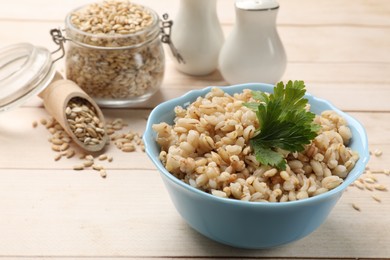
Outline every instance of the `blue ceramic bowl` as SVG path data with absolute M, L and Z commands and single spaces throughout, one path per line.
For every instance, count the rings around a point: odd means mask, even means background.
M 362 125 L 355 119 L 341 111 L 325 100 L 317 98 L 309 94 L 305 95 L 311 105 L 311 110 L 317 114 L 325 110 L 335 110 L 347 120 L 351 129 L 353 136 L 350 146 L 359 153 L 360 157 L 354 168 L 343 183 L 334 189 L 314 197 L 298 201 L 269 203 L 241 201 L 216 197 L 205 192 L 192 187 L 176 178 L 167 171 L 159 159 L 160 147 L 155 141 L 156 135 L 152 128 L 153 124 L 164 122 L 172 124 L 175 116 L 174 107 L 180 105 L 184 107 L 191 103 L 199 96 L 203 96 L 210 91 L 211 86 L 204 89 L 191 91 L 181 97 L 170 100 L 159 105 L 152 111 L 149 117 L 144 135 L 144 140 L 147 154 L 156 166 L 174 204 L 178 212 L 190 226 L 205 236 L 221 243 L 236 247 L 252 249 L 268 248 L 286 244 L 304 237 L 311 233 L 323 223 L 339 199 L 346 188 L 362 174 L 369 159 L 368 144 L 366 133 Z M 239 93 L 245 88 L 269 92 L 273 92 L 273 85 L 265 84 L 241 84 L 222 88 L 228 94 Z

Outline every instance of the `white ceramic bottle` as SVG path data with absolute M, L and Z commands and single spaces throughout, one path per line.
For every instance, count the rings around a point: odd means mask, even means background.
M 187 74 L 194 75 L 206 75 L 216 70 L 218 66 L 218 56 L 224 41 L 224 36 L 217 16 L 216 7 L 217 0 L 180 0 L 180 6 L 176 17 L 173 23 L 171 34 L 171 38 L 172 42 L 184 60 L 184 63 L 179 63 L 177 59 L 173 59 L 178 70 Z
M 226 40 L 221 50 L 219 57 L 219 68 L 224 79 L 231 84 L 257 82 L 274 84 L 280 80 L 285 70 L 286 64 L 286 56 L 285 51 L 276 29 L 276 20 L 279 4 L 273 0 L 236 0 L 235 4 L 236 14 L 236 22 L 231 33 Z

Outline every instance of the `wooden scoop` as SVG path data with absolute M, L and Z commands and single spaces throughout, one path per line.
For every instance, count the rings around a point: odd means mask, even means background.
M 40 93 L 39 97 L 43 99 L 44 106 L 47 111 L 54 117 L 72 139 L 75 143 L 83 149 L 90 152 L 96 152 L 102 150 L 105 146 L 108 140 L 108 136 L 105 132 L 101 140 L 98 144 L 90 145 L 92 144 L 86 144 L 79 140 L 75 134 L 70 127 L 65 110 L 68 105 L 69 101 L 74 98 L 80 98 L 85 100 L 91 104 L 94 108 L 98 118 L 105 125 L 104 121 L 104 117 L 100 109 L 93 99 L 88 96 L 77 84 L 72 81 L 63 79 L 59 73 L 56 74 L 51 84 Z

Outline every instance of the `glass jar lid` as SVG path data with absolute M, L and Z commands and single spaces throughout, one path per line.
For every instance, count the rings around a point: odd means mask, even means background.
M 0 50 L 0 112 L 2 112 L 20 105 L 27 101 L 31 97 L 36 95 L 49 85 L 55 74 L 51 53 L 46 48 L 38 47 L 28 43 L 20 43 L 5 47 Z

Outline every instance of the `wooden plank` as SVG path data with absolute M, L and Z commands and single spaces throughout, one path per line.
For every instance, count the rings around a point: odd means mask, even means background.
M 298 0 L 279 0 L 280 4 L 280 12 L 278 18 L 280 24 L 306 25 L 319 24 L 333 25 L 372 26 L 390 26 L 390 21 L 388 18 L 390 14 L 390 5 L 388 1 L 384 0 L 367 1 L 363 0 L 346 0 L 340 1 L 336 0 L 322 1 Z
M 301 79 L 307 81 L 309 91 L 333 102 L 343 109 L 354 110 L 388 111 L 390 106 L 389 97 L 389 90 L 387 86 L 390 82 L 390 57 L 386 47 L 390 45 L 390 29 L 379 29 L 353 28 L 349 31 L 344 28 L 320 27 L 312 29 L 296 27 L 292 28 L 282 28 L 282 34 L 290 61 L 282 80 Z M 181 73 L 174 69 L 171 58 L 167 54 L 167 69 L 162 89 L 151 101 L 135 105 L 137 107 L 150 108 L 167 99 L 181 95 L 191 89 L 214 85 L 221 86 L 227 84 L 218 72 L 202 77 L 192 77 Z M 1 37 L 0 46 L 22 41 L 29 41 L 34 44 L 44 46 L 50 49 L 56 49 L 48 34 L 49 28 L 56 28 L 56 23 L 22 23 L 14 22 L 0 22 Z M 344 97 L 350 95 L 352 90 L 357 98 L 347 102 Z M 63 73 L 63 60 L 57 64 L 58 70 Z M 295 35 L 304 35 L 302 39 Z M 32 104 L 41 104 L 33 100 Z M 16 35 L 15 31 L 21 32 Z M 356 42 L 363 44 L 352 44 Z M 372 46 L 366 50 L 368 45 Z
M 243 250 L 225 246 L 209 240 L 192 230 L 180 217 L 174 208 L 156 171 L 145 171 L 141 173 L 135 170 L 113 171 L 107 179 L 103 179 L 93 174 L 63 170 L 14 170 L 0 175 L 0 189 L 2 193 L 0 200 L 1 213 L 0 224 L 2 235 L 0 246 L 0 258 L 11 256 L 36 258 L 51 257 L 71 258 L 82 257 L 127 258 L 214 257 L 294 257 L 298 258 L 309 257 L 387 257 L 390 253 L 388 245 L 390 241 L 390 219 L 386 213 L 390 211 L 390 193 L 362 191 L 356 188 L 349 188 L 326 221 L 319 229 L 306 238 L 286 246 L 265 250 Z M 390 177 L 379 175 L 380 182 L 390 186 Z M 376 202 L 370 197 L 373 193 L 383 198 L 381 203 Z M 351 206 L 351 202 L 360 206 L 361 212 L 355 211 Z
M 289 78 L 285 77 L 285 80 L 305 79 L 308 93 L 327 100 L 331 102 L 337 107 L 345 111 L 390 112 L 390 89 L 387 84 L 361 83 L 348 83 L 336 82 L 338 83 L 308 81 L 303 77 L 293 77 Z M 181 75 L 176 78 L 170 78 L 166 77 L 162 87 L 153 97 L 145 102 L 135 104 L 129 107 L 145 109 L 151 109 L 163 102 L 180 96 L 193 89 L 200 89 L 209 86 L 225 86 L 230 85 L 221 79 L 210 76 L 198 78 L 194 82 L 189 76 Z M 24 106 L 27 107 L 38 107 L 42 106 L 42 102 L 37 96 L 28 101 Z M 354 99 L 348 98 L 353 94 Z M 310 65 L 307 70 L 313 69 Z
M 75 150 L 77 155 L 69 159 L 64 156 L 58 161 L 53 160 L 57 153 L 51 149 L 51 143 L 47 140 L 51 135 L 46 128 L 40 125 L 36 128 L 32 127 L 32 121 L 38 121 L 42 118 L 51 118 L 43 108 L 26 109 L 20 108 L 6 113 L 0 114 L 0 173 L 6 172 L 10 169 L 20 168 L 35 169 L 73 169 L 74 165 L 82 164 L 84 160 L 79 159 L 79 155 L 85 153 L 73 144 L 70 148 Z M 104 153 L 113 157 L 113 162 L 101 161 L 96 160 L 98 164 L 102 165 L 109 170 L 113 168 L 120 169 L 154 169 L 153 165 L 144 152 L 137 146 L 137 152 L 125 153 L 118 149 L 112 141 L 102 152 L 93 154 L 95 157 L 100 154 Z M 116 118 L 123 118 L 131 125 L 118 132 L 127 132 L 131 131 L 142 134 L 146 124 L 146 119 L 150 111 L 146 110 L 138 110 L 134 111 L 124 110 L 104 110 L 107 122 Z
M 74 165 L 82 163 L 82 161 L 76 156 L 70 159 L 63 158 L 59 161 L 54 161 L 55 152 L 51 150 L 51 144 L 46 140 L 51 136 L 43 126 L 40 126 L 35 129 L 31 126 L 34 120 L 38 121 L 42 118 L 48 118 L 48 115 L 43 108 L 20 108 L 9 112 L 0 114 L 0 173 L 5 173 L 12 169 L 72 169 Z M 366 128 L 369 138 L 370 145 L 373 145 L 372 152 L 377 148 L 383 150 L 383 154 L 381 163 L 376 163 L 374 167 L 390 168 L 385 162 L 390 160 L 390 137 L 388 134 L 390 130 L 390 113 L 351 113 L 351 115 L 357 118 Z M 111 164 L 105 161 L 100 163 L 107 168 L 109 173 L 112 169 L 148 170 L 156 169 L 143 151 L 139 151 L 131 153 L 125 153 L 117 149 L 115 145 L 111 143 L 103 153 L 113 156 L 114 160 Z M 122 131 L 127 131 L 131 130 L 142 134 L 145 128 L 146 120 L 150 110 L 103 109 L 107 122 L 117 117 L 125 119 L 123 120 L 131 125 Z M 81 152 L 76 146 L 76 151 Z
M 334 27 L 318 25 L 320 26 L 301 27 L 289 24 L 285 26 L 281 25 L 278 29 L 281 39 L 286 49 L 287 57 L 290 62 L 302 62 L 306 61 L 317 62 L 329 62 L 368 63 L 383 63 L 388 64 L 390 60 L 390 52 L 387 51 L 390 45 L 390 27 L 380 27 L 376 28 L 366 27 L 336 26 Z
M 32 121 L 47 116 L 38 98 L 32 98 L 24 107 L 0 114 L 0 229 L 2 236 L 0 240 L 0 259 L 96 259 L 121 259 L 125 258 L 164 259 L 263 258 L 296 259 L 384 258 L 390 256 L 390 218 L 387 213 L 390 209 L 390 192 L 364 191 L 350 186 L 324 225 L 308 237 L 288 246 L 267 250 L 242 250 L 224 246 L 208 240 L 188 227 L 175 210 L 152 163 L 143 152 L 124 153 L 111 146 L 105 151 L 115 157 L 112 163 L 102 162 L 108 169 L 107 179 L 102 179 L 96 171 L 88 170 L 78 172 L 71 170 L 72 166 L 80 161 L 76 158 L 55 161 L 47 139 L 49 135 L 43 127 L 32 129 Z M 329 100 L 361 121 L 367 129 L 371 151 L 380 150 L 384 152 L 381 156 L 371 155 L 369 167 L 373 172 L 390 168 L 390 88 L 390 54 L 388 50 L 390 43 L 390 5 L 388 0 L 333 0 L 321 1 L 299 0 L 279 0 L 281 6 L 277 21 L 279 31 L 287 52 L 289 62 L 283 80 L 296 79 L 305 79 L 309 93 Z M 0 46 L 23 41 L 55 49 L 47 31 L 52 28 L 63 27 L 63 20 L 69 11 L 92 0 L 16 0 L 0 2 Z M 227 84 L 218 72 L 202 77 L 191 77 L 177 72 L 173 67 L 171 59 L 167 57 L 167 70 L 161 91 L 146 103 L 135 105 L 136 109 L 103 109 L 108 120 L 119 116 L 132 123 L 130 129 L 141 133 L 144 129 L 146 118 L 153 107 L 161 102 L 180 95 L 190 90 L 212 85 L 222 86 Z M 230 33 L 235 20 L 233 0 L 218 1 L 218 13 L 226 35 Z M 178 9 L 179 0 L 142 0 L 141 3 L 152 7 L 161 14 L 167 11 L 173 19 Z M 390 177 L 384 174 L 376 174 L 380 182 L 390 188 Z M 371 199 L 374 194 L 382 199 L 381 204 Z M 352 202 L 361 207 L 361 212 L 352 209 Z M 63 66 L 61 61 L 56 68 L 63 73 Z
M 390 71 L 390 64 L 385 64 L 375 63 L 371 64 L 365 63 L 331 63 L 333 62 L 325 63 L 306 63 L 289 63 L 285 73 L 282 79 L 303 79 L 307 82 L 318 83 L 335 83 L 344 84 L 348 83 L 361 84 L 389 84 L 390 82 L 388 71 Z
M 319 83 L 305 80 L 308 92 L 316 96 L 327 100 L 331 102 L 337 107 L 345 111 L 390 112 L 390 89 L 387 84 L 359 83 L 327 83 L 323 82 Z M 145 102 L 135 104 L 129 107 L 145 109 L 151 109 L 163 102 L 180 96 L 193 89 L 200 89 L 209 86 L 226 86 L 229 84 L 221 80 L 215 80 L 211 78 L 213 76 L 199 78 L 195 81 L 191 81 L 188 76 L 183 76 L 180 83 L 177 79 L 166 78 L 160 90 L 152 98 Z M 27 107 L 38 107 L 42 106 L 42 101 L 37 97 L 28 101 L 24 106 Z M 286 76 L 285 80 L 305 79 L 302 77 L 295 77 L 287 78 Z M 354 99 L 349 98 L 352 94 Z
M 326 83 L 308 82 L 307 85 L 308 92 L 316 96 L 330 101 L 337 107 L 343 110 L 348 111 L 390 111 L 390 90 L 387 84 L 363 83 Z M 349 97 L 353 96 L 353 98 Z
M 388 18 L 390 13 L 390 6 L 387 0 L 377 0 L 369 2 L 362 0 L 347 0 L 339 1 L 335 0 L 321 1 L 299 0 L 279 0 L 280 6 L 278 21 L 280 25 L 290 24 L 297 25 L 319 24 L 336 25 L 390 26 L 390 22 Z M 82 5 L 97 1 L 85 0 L 59 0 L 55 1 L 45 0 L 37 0 L 33 1 L 25 0 L 18 0 L 16 1 L 2 1 L 0 4 L 0 20 L 28 20 L 51 21 L 62 22 L 68 12 Z M 151 7 L 159 13 L 169 13 L 173 19 L 178 11 L 179 1 L 175 0 L 156 1 L 152 0 L 139 0 L 135 2 Z M 235 21 L 234 0 L 225 0 L 223 1 L 218 1 L 218 15 L 221 22 L 231 24 Z
M 353 27 L 343 26 L 332 27 L 326 26 L 301 27 L 289 25 L 291 26 L 279 26 L 278 30 L 286 50 L 287 55 L 289 62 L 335 62 L 354 63 L 378 63 L 378 66 L 388 66 L 390 59 L 390 52 L 388 52 L 388 46 L 390 46 L 390 27 L 380 28 Z M 47 22 L 40 22 L 32 21 L 28 23 L 16 20 L 17 21 L 0 21 L 0 29 L 3 33 L 0 37 L 0 47 L 11 44 L 21 42 L 29 42 L 35 45 L 41 45 L 53 51 L 56 47 L 52 41 L 48 31 L 53 28 L 64 27 L 63 23 L 51 21 Z M 232 27 L 227 24 L 224 28 L 226 38 L 229 34 Z

